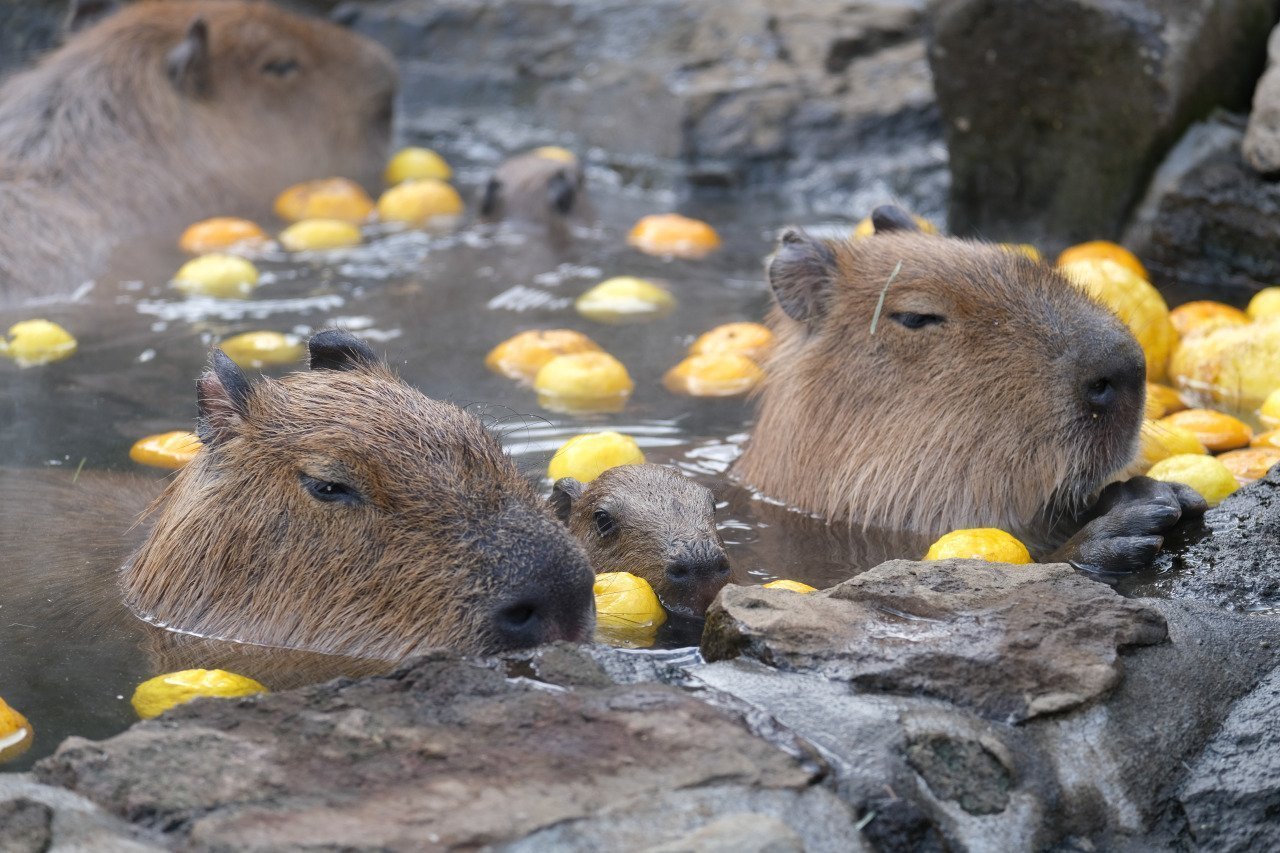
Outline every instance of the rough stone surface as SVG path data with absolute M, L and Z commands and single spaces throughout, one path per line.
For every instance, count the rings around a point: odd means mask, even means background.
M 0 772 L 0 852 L 5 853 L 143 853 L 160 850 L 135 830 L 104 812 L 88 800 L 65 790 L 37 783 L 27 774 Z
M 799 5 L 760 0 L 654 0 L 639 4 L 622 0 L 391 0 L 357 6 L 356 28 L 389 46 L 402 61 L 402 124 L 410 133 L 463 158 L 491 162 L 517 149 L 553 141 L 589 151 L 589 162 L 629 184 L 676 189 L 786 187 L 791 194 L 848 216 L 895 197 L 931 217 L 942 215 L 947 180 L 945 155 L 922 38 L 924 0 L 814 0 Z
M 1268 67 L 1255 89 L 1252 109 L 1242 144 L 1243 157 L 1255 170 L 1264 175 L 1273 177 L 1280 173 L 1280 26 L 1272 31 L 1268 44 Z
M 1274 671 L 1249 694 L 1236 703 L 1225 723 L 1194 765 L 1178 796 L 1189 822 L 1190 834 L 1203 848 L 1226 853 L 1280 849 L 1280 725 L 1280 672 Z
M 780 740 L 790 753 L 753 734 L 739 718 L 660 684 L 564 689 L 444 656 L 421 658 L 388 676 L 345 681 L 247 700 L 199 700 L 98 744 L 72 737 L 34 771 L 39 779 L 69 788 L 172 844 L 199 850 L 277 850 L 322 845 L 328 849 L 379 850 L 476 847 L 511 843 L 513 850 L 641 849 L 685 838 L 718 817 L 749 812 L 784 822 L 809 850 L 863 850 L 847 806 L 819 782 L 828 771 L 821 759 L 793 738 Z
M 954 233 L 1036 243 L 1055 250 L 1067 243 L 1102 237 L 1116 238 L 1158 163 L 1188 125 L 1218 104 L 1243 110 L 1263 64 L 1266 37 L 1278 14 L 1273 0 L 932 0 L 931 61 L 951 159 L 950 225 Z
M 648 849 L 647 853 L 804 853 L 803 840 L 782 821 L 764 815 L 748 814 L 731 814 L 711 822 L 684 838 Z
M 1266 476 L 1241 489 L 1207 512 L 1200 523 L 1182 530 L 1177 538 L 1170 539 L 1156 561 L 1153 572 L 1146 575 L 1131 587 L 1136 593 L 1202 601 L 1221 607 L 1249 612 L 1276 611 L 1280 606 L 1280 469 L 1272 469 Z
M 1066 565 L 1045 564 L 1014 568 L 977 561 L 950 560 L 933 562 L 891 561 L 828 590 L 806 595 L 749 587 L 727 588 L 709 610 L 702 648 L 708 661 L 747 656 L 781 668 L 816 673 L 863 689 L 944 697 L 992 718 L 1016 721 L 1081 705 L 1113 688 L 1120 678 L 1118 648 L 1162 642 L 1166 637 L 1163 617 L 1148 605 L 1125 600 L 1105 586 L 1085 578 Z
M 1257 290 L 1280 281 L 1280 185 L 1263 179 L 1245 163 L 1241 155 L 1242 123 L 1239 117 L 1223 114 L 1191 128 L 1160 167 L 1123 241 L 1140 255 L 1158 286 L 1184 298 L 1205 298 L 1209 294 L 1242 304 Z

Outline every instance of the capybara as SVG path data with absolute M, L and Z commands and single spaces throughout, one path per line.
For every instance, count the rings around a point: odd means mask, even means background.
M 767 319 L 776 336 L 759 394 L 757 423 L 733 474 L 765 494 L 832 521 L 870 529 L 904 530 L 936 536 L 956 528 L 999 526 L 1025 539 L 1039 555 L 1102 572 L 1127 571 L 1147 564 L 1161 545 L 1161 534 L 1187 513 L 1203 512 L 1204 502 L 1190 489 L 1140 478 L 1108 487 L 1099 503 L 1099 490 L 1129 465 L 1136 453 L 1145 395 L 1145 364 L 1142 350 L 1124 324 L 1051 267 L 997 246 L 922 234 L 907 214 L 895 208 L 877 208 L 875 236 L 859 240 L 819 239 L 793 229 L 784 233 L 766 271 L 776 302 Z
M 668 611 L 701 617 L 717 593 L 729 581 L 730 565 L 715 522 L 715 500 L 711 491 L 667 467 L 651 464 L 617 466 L 607 470 L 585 486 L 574 478 L 562 478 L 555 483 L 549 503 L 585 549 L 595 573 L 626 571 L 646 579 Z
M 391 661 L 435 647 L 482 655 L 559 640 L 590 639 L 594 625 L 593 574 L 583 551 L 477 419 L 453 406 L 427 398 L 392 374 L 366 345 L 346 332 L 329 331 L 310 339 L 310 370 L 253 382 L 218 349 L 198 384 L 199 431 L 204 447 L 151 504 L 140 522 L 145 539 L 122 563 L 98 569 L 109 581 L 118 568 L 117 595 L 134 614 L 154 626 L 215 640 Z M 52 545 L 34 531 L 54 526 L 65 539 L 84 537 L 86 561 L 94 558 L 104 492 L 94 484 L 113 475 L 100 474 L 76 488 L 68 472 L 60 492 L 41 485 L 41 512 L 58 507 L 57 517 L 4 525 L 7 595 L 17 586 L 45 593 L 42 575 Z M 22 475 L 0 478 L 6 500 L 26 501 Z M 117 489 L 137 490 L 141 480 L 115 474 Z M 146 489 L 123 502 L 138 504 L 155 494 Z M 117 529 L 127 528 L 133 519 L 115 518 Z
M 286 12 L 266 3 L 243 0 L 170 0 L 135 3 L 114 12 L 0 87 L 0 210 L 5 211 L 5 227 L 0 230 L 0 300 L 68 292 L 101 267 L 114 246 L 129 238 L 160 231 L 174 232 L 199 217 L 264 209 L 276 192 L 299 180 L 337 174 L 374 183 L 385 161 L 397 79 L 394 63 L 384 48 L 335 24 Z
M 491 219 L 506 218 L 538 221 L 558 219 L 584 207 L 583 170 L 576 156 L 562 148 L 547 147 L 514 156 L 501 163 L 485 185 L 480 204 L 480 215 Z

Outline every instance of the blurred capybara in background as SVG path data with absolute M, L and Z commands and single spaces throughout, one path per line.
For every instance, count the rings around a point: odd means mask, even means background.
M 167 0 L 130 4 L 70 38 L 66 44 L 0 86 L 0 206 L 6 221 L 0 232 L 0 299 L 68 292 L 98 268 L 113 246 L 125 239 L 162 228 L 172 230 L 202 216 L 263 209 L 277 191 L 299 180 L 339 174 L 372 184 L 386 161 L 397 76 L 392 58 L 384 48 L 331 22 L 301 17 L 263 3 L 244 0 Z
M 132 623 L 120 600 L 137 616 L 160 629 L 156 650 L 170 632 L 245 644 L 389 661 L 437 647 L 481 655 L 562 640 L 588 641 L 594 629 L 593 575 L 585 554 L 478 420 L 454 406 L 430 399 L 392 374 L 363 342 L 344 332 L 323 332 L 310 340 L 311 370 L 253 382 L 219 350 L 198 385 L 202 449 L 157 498 L 158 481 L 107 472 L 54 478 L 47 472 L 0 472 L 0 496 L 11 509 L 0 516 L 0 544 L 6 556 L 5 587 L 0 602 L 34 618 L 63 599 L 99 616 L 109 611 Z M 127 557 L 115 543 L 149 502 L 153 502 L 138 528 L 145 541 Z
M 715 522 L 716 503 L 712 492 L 670 468 L 652 464 L 618 466 L 607 470 L 585 486 L 570 476 L 556 481 L 549 503 L 582 544 L 596 573 L 628 572 L 646 579 L 668 611 L 700 617 L 730 577 L 730 564 Z
M 776 337 L 759 397 L 759 414 L 748 445 L 733 472 L 765 494 L 834 522 L 937 536 L 955 528 L 1000 527 L 1026 539 L 1041 555 L 1102 572 L 1128 571 L 1147 565 L 1182 514 L 1204 511 L 1204 501 L 1189 488 L 1139 477 L 1101 489 L 1128 466 L 1136 454 L 1145 394 L 1145 360 L 1140 346 L 1120 320 L 1051 267 L 995 245 L 925 235 L 904 212 L 887 206 L 874 212 L 875 236 L 859 240 L 817 239 L 795 229 L 785 232 L 767 270 L 776 303 L 768 319 Z
M 479 205 L 481 215 L 490 219 L 504 218 L 531 221 L 555 221 L 576 212 L 585 212 L 587 207 L 584 189 L 584 174 L 582 166 L 576 155 L 564 148 L 548 146 L 513 156 L 499 165 L 485 185 Z

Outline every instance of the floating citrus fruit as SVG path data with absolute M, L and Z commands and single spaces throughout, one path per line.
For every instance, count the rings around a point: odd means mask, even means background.
M 1252 320 L 1268 319 L 1273 317 L 1280 316 L 1280 287 L 1268 287 L 1257 292 L 1251 299 L 1246 309 L 1247 314 Z
M 249 220 L 233 217 L 215 217 L 192 224 L 181 235 L 179 243 L 181 249 L 190 254 L 198 255 L 224 251 L 234 248 L 259 247 L 269 241 L 266 233 L 255 223 Z
M 1263 401 L 1257 412 L 1259 420 L 1265 425 L 1271 427 L 1280 427 L 1280 387 L 1268 394 Z
M 1033 561 L 1025 545 L 1015 537 L 1003 530 L 992 528 L 978 528 L 953 531 L 939 538 L 929 549 L 924 560 L 960 559 L 976 559 L 1002 563 L 1019 564 L 1029 564 Z
M 436 219 L 455 217 L 462 213 L 464 206 L 461 197 L 453 187 L 441 180 L 428 178 L 408 180 L 386 190 L 379 199 L 377 205 L 378 217 L 385 222 L 395 222 L 415 226 L 423 226 Z
M 194 259 L 183 265 L 175 275 L 172 284 L 175 288 L 189 295 L 198 295 L 222 298 L 237 298 L 247 296 L 257 286 L 259 275 L 255 266 L 249 261 L 239 257 L 223 254 L 210 254 Z
M 1144 280 L 1150 281 L 1149 273 L 1141 262 L 1132 252 L 1120 245 L 1109 241 L 1097 240 L 1071 246 L 1060 254 L 1057 261 L 1058 266 L 1064 266 L 1080 260 L 1107 260 L 1121 265 Z
M 279 234 L 279 242 L 287 250 L 293 252 L 330 250 L 358 246 L 362 241 L 362 236 L 358 227 L 350 222 L 336 219 L 306 219 L 294 223 Z
M 1280 387 L 1280 317 L 1241 325 L 1222 326 L 1185 338 L 1175 347 L 1169 366 L 1170 378 L 1180 388 L 1201 399 L 1236 409 L 1252 408 L 1262 402 L 1270 392 Z
M 446 181 L 452 177 L 452 170 L 444 158 L 431 149 L 419 147 L 407 147 L 399 151 L 390 159 L 384 173 L 385 183 L 390 187 L 411 179 L 434 179 Z
M 745 356 L 731 353 L 712 354 L 689 356 L 668 371 L 663 378 L 663 385 L 673 393 L 701 397 L 721 397 L 741 395 L 751 391 L 763 377 L 763 372 L 753 360 Z
M 297 184 L 286 189 L 275 199 L 274 210 L 281 219 L 291 222 L 307 219 L 336 219 L 359 224 L 368 218 L 374 207 L 373 202 L 363 188 L 353 181 L 343 178 L 324 178 Z
M 1147 418 L 1143 421 L 1140 431 L 1140 462 L 1145 469 L 1161 461 L 1172 456 L 1188 454 L 1207 454 L 1207 450 L 1195 435 L 1187 429 Z
M 131 447 L 129 455 L 132 460 L 141 464 L 170 469 L 179 469 L 194 459 L 203 445 L 194 433 L 187 431 L 172 431 L 141 438 Z
M 539 371 L 547 362 L 559 355 L 601 350 L 599 345 L 580 332 L 564 329 L 547 330 L 529 330 L 518 334 L 495 346 L 486 356 L 485 363 L 490 370 L 513 379 L 531 384 Z
M 1035 262 L 1043 262 L 1043 255 L 1034 245 L 1028 244 L 1018 244 L 1004 243 L 999 244 L 1001 248 L 1008 252 L 1016 254 L 1020 254 Z
M 635 224 L 628 236 L 628 244 L 647 254 L 662 256 L 671 256 L 689 259 L 701 259 L 720 247 L 720 238 L 714 229 L 705 222 L 673 213 L 645 216 Z
M 18 366 L 23 368 L 46 364 L 69 358 L 77 349 L 77 340 L 60 325 L 44 319 L 34 319 L 17 323 L 10 327 L 4 339 L 0 339 L 0 354 L 13 359 Z
M 130 702 L 141 719 L 151 719 L 177 705 L 202 697 L 233 698 L 268 692 L 266 688 L 255 680 L 222 670 L 191 669 L 161 675 L 143 682 L 136 688 Z
M 1243 325 L 1250 321 L 1248 315 L 1238 309 L 1220 302 L 1202 300 L 1185 303 L 1170 310 L 1170 320 L 1180 336 L 1184 337 L 1227 325 Z
M 1251 447 L 1227 452 L 1216 457 L 1232 474 L 1240 485 L 1246 485 L 1266 475 L 1268 471 L 1280 461 L 1280 448 L 1272 447 Z
M 782 589 L 794 592 L 805 594 L 817 591 L 815 587 L 809 585 L 801 582 L 787 579 L 780 579 L 763 584 L 763 588 L 774 589 Z
M 27 719 L 20 713 L 7 704 L 4 700 L 0 698 L 0 764 L 13 760 L 27 751 L 33 739 L 34 731 Z
M 1215 506 L 1240 486 L 1231 471 L 1217 458 L 1205 455 L 1192 454 L 1174 456 L 1159 462 L 1147 471 L 1146 476 L 1161 481 L 1182 483 L 1196 490 L 1210 506 Z
M 552 411 L 568 413 L 611 412 L 622 411 L 635 386 L 623 364 L 609 354 L 602 352 L 579 352 L 554 357 L 538 371 L 534 383 L 540 405 Z
M 603 323 L 618 324 L 642 322 L 666 316 L 676 306 L 676 300 L 667 290 L 647 280 L 635 277 L 623 276 L 606 280 L 588 290 L 575 301 L 575 309 L 585 317 Z
M 572 477 L 585 484 L 590 482 L 608 469 L 623 465 L 643 464 L 646 460 L 643 452 L 632 437 L 613 431 L 605 431 L 597 433 L 583 434 L 571 438 L 558 449 L 549 464 L 548 475 L 553 481 L 566 477 Z
M 853 239 L 861 239 L 872 236 L 875 232 L 872 216 L 867 216 L 858 222 L 852 233 Z M 922 233 L 933 234 L 938 234 L 936 226 L 926 218 L 913 214 L 912 219 Z
M 751 322 L 735 322 L 718 326 L 699 336 L 689 348 L 688 355 L 702 355 L 726 353 L 738 354 L 758 361 L 766 355 L 772 345 L 774 337 L 772 332 L 763 324 Z
M 1146 393 L 1148 401 L 1155 400 L 1162 412 L 1162 416 L 1187 408 L 1186 404 L 1175 389 L 1156 383 L 1146 383 Z
M 647 646 L 652 644 L 655 632 L 666 621 L 666 614 L 657 596 L 648 582 L 639 576 L 625 572 L 610 572 L 596 575 L 594 586 L 598 637 L 614 645 Z
M 224 340 L 218 344 L 219 348 L 239 366 L 250 369 L 259 369 L 266 366 L 297 363 L 301 358 L 304 352 L 303 342 L 299 336 L 271 331 L 256 331 L 243 333 Z
M 1158 380 L 1164 376 L 1170 353 L 1177 340 L 1177 335 L 1170 320 L 1167 306 L 1162 296 L 1150 283 L 1127 267 L 1106 259 L 1084 259 L 1072 261 L 1061 266 L 1061 271 L 1097 300 L 1111 309 L 1129 328 L 1142 347 L 1147 360 L 1147 379 Z
M 1191 433 L 1210 451 L 1216 453 L 1248 446 L 1252 437 L 1252 431 L 1249 426 L 1238 419 L 1224 413 L 1208 409 L 1188 409 L 1163 417 L 1158 423 L 1180 427 Z

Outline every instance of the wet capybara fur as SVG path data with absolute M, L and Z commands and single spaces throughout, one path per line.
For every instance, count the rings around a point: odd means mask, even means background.
M 176 238 L 175 227 L 206 216 L 262 210 L 284 186 L 305 179 L 339 174 L 373 183 L 386 160 L 397 75 L 391 55 L 378 45 L 335 24 L 247 0 L 144 0 L 127 6 L 69 38 L 66 44 L 0 86 L 0 210 L 5 211 L 5 227 L 0 230 L 0 300 L 66 293 L 103 265 L 114 245 L 133 237 L 159 231 Z
M 695 483 L 670 468 L 651 464 L 617 466 L 607 470 L 585 486 L 574 478 L 563 478 L 555 482 L 549 504 L 585 549 L 595 573 L 623 571 L 642 577 L 652 586 L 666 610 L 701 617 L 717 593 L 729 581 L 730 565 L 715 522 L 715 498 L 710 490 Z
M 1160 545 L 1160 535 L 1186 511 L 1203 511 L 1203 501 L 1186 489 L 1137 479 L 1120 491 L 1112 490 L 1106 519 L 1088 515 L 1101 488 L 1129 465 L 1136 453 L 1145 397 L 1145 356 L 1131 333 L 1116 317 L 1051 267 L 997 246 L 924 234 L 896 207 L 875 212 L 876 235 L 861 240 L 817 239 L 797 230 L 787 230 L 767 268 L 775 302 L 767 321 L 777 336 L 758 397 L 758 419 L 734 473 L 741 481 L 794 507 L 854 527 L 912 531 L 935 536 L 957 528 L 1000 527 L 1024 538 L 1042 555 L 1076 532 L 1069 549 L 1050 555 L 1107 571 L 1126 570 L 1148 562 Z
M 593 574 L 583 553 L 478 420 L 451 405 L 429 399 L 394 376 L 364 343 L 344 332 L 324 332 L 310 340 L 311 370 L 253 383 L 218 349 L 198 386 L 202 450 L 175 478 L 148 513 L 149 532 L 142 546 L 126 561 L 119 577 L 125 602 L 135 614 L 152 624 L 204 637 L 358 657 L 393 660 L 437 646 L 477 654 L 531 646 L 557 639 L 578 641 L 591 637 L 594 624 Z
M 482 216 L 489 219 L 503 218 L 530 221 L 556 221 L 586 207 L 583 169 L 577 158 L 560 149 L 553 149 L 555 153 L 548 154 L 548 149 L 536 149 L 510 158 L 498 167 L 485 185 L 479 207 Z

